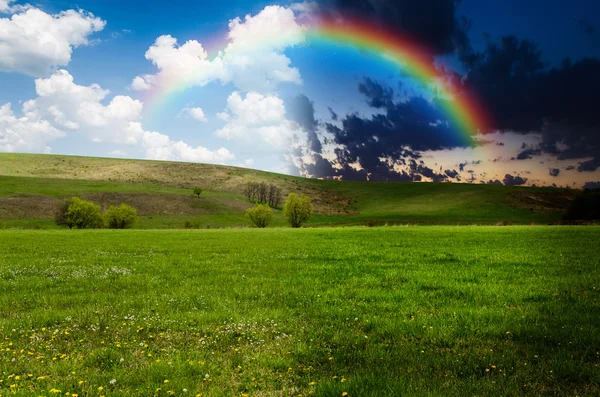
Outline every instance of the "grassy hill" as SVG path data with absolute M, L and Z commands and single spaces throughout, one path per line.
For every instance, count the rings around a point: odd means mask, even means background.
M 128 203 L 136 207 L 141 215 L 137 228 L 182 228 L 186 220 L 198 227 L 232 227 L 249 225 L 243 214 L 251 205 L 242 194 L 246 183 L 253 181 L 263 181 L 276 184 L 281 187 L 286 195 L 291 192 L 304 193 L 311 197 L 315 206 L 315 214 L 309 225 L 314 226 L 410 223 L 427 224 L 494 224 L 502 220 L 517 224 L 553 222 L 559 220 L 576 195 L 575 191 L 560 189 L 441 183 L 400 183 L 329 181 L 309 179 L 235 167 L 191 163 L 114 159 L 68 156 L 0 153 L 0 228 L 54 228 L 53 215 L 56 207 L 63 199 L 76 195 L 95 202 L 106 208 L 112 204 Z M 200 199 L 191 196 L 192 186 L 201 186 L 205 191 Z M 279 211 L 274 216 L 273 226 L 285 226 L 285 220 Z

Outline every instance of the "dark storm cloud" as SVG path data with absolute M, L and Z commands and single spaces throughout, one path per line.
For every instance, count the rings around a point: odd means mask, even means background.
M 287 108 L 288 114 L 290 119 L 297 122 L 307 133 L 307 136 L 311 150 L 317 153 L 321 153 L 322 149 L 321 143 L 316 133 L 318 123 L 315 117 L 314 104 L 304 95 L 299 95 L 291 100 L 288 104 Z
M 393 91 L 391 88 L 382 86 L 382 85 L 370 79 L 366 78 L 363 82 L 359 83 L 358 89 L 360 93 L 366 97 L 366 101 L 368 105 L 374 108 L 388 108 L 393 106 Z
M 365 19 L 370 21 L 379 26 L 383 26 L 396 32 L 404 37 L 420 43 L 437 54 L 445 54 L 454 52 L 458 48 L 462 48 L 469 43 L 465 32 L 467 21 L 457 18 L 456 13 L 458 2 L 453 0 L 325 0 L 325 10 L 335 16 Z
M 541 154 L 541 150 L 539 149 L 527 148 L 519 153 L 516 158 L 518 160 L 532 159 L 532 156 Z
M 409 166 L 412 175 L 418 174 L 419 175 L 430 178 L 435 182 L 440 182 L 444 181 L 448 178 L 446 174 L 439 174 L 435 172 L 430 168 L 425 165 L 423 161 L 421 161 L 418 163 L 414 160 L 409 160 Z
M 598 158 L 594 158 L 594 159 L 579 163 L 577 170 L 580 172 L 593 172 L 597 170 L 600 166 L 600 157 Z
M 377 114 L 367 118 L 356 114 L 350 114 L 341 119 L 341 127 L 327 122 L 324 127 L 332 137 L 332 142 L 340 147 L 336 152 L 338 165 L 342 167 L 341 176 L 345 178 L 343 171 L 347 170 L 351 177 L 356 177 L 353 169 L 344 166 L 356 163 L 369 175 L 369 179 L 402 181 L 414 180 L 415 175 L 431 178 L 435 181 L 442 181 L 449 177 L 444 173 L 437 173 L 423 164 L 413 161 L 420 158 L 420 151 L 448 149 L 460 147 L 475 146 L 472 140 L 466 142 L 454 131 L 452 126 L 437 104 L 431 103 L 420 97 L 413 97 L 405 101 L 394 102 L 394 91 L 370 79 L 364 79 L 358 87 L 370 106 L 382 110 L 382 114 Z M 394 165 L 409 166 L 410 173 L 394 171 Z M 321 165 L 318 170 L 328 170 L 327 166 Z M 390 161 L 381 161 L 382 157 Z
M 360 157 L 387 156 L 398 158 L 398 154 L 404 152 L 398 148 L 410 147 L 414 151 L 437 150 L 461 147 L 474 146 L 473 140 L 466 142 L 456 134 L 446 116 L 439 107 L 419 97 L 413 97 L 403 102 L 393 102 L 393 93 L 391 89 L 383 87 L 378 83 L 366 78 L 359 86 L 359 90 L 365 97 L 368 103 L 383 110 L 383 114 L 378 114 L 368 118 L 364 118 L 356 114 L 351 114 L 342 119 L 342 128 L 329 124 L 325 125 L 327 129 L 335 138 L 335 142 L 345 146 L 352 158 Z
M 328 109 L 330 113 L 330 116 L 331 120 L 336 121 L 338 120 L 338 117 L 337 112 L 336 114 L 330 106 Z
M 503 184 L 506 185 L 511 186 L 515 186 L 524 185 L 527 181 L 527 179 L 519 176 L 515 176 L 508 174 L 506 174 L 503 180 Z
M 459 174 L 456 170 L 445 170 L 445 173 L 448 177 L 453 178 L 457 178 Z
M 549 171 L 549 175 L 555 177 L 559 175 L 560 173 L 560 169 L 556 168 L 550 168 Z
M 513 131 L 525 134 L 532 132 L 542 133 L 542 141 L 539 148 L 527 150 L 520 154 L 520 158 L 529 158 L 538 149 L 543 152 L 557 155 L 561 159 L 592 157 L 600 162 L 600 119 L 597 112 L 600 87 L 600 60 L 595 58 L 582 59 L 574 62 L 565 59 L 560 66 L 549 68 L 543 61 L 542 53 L 533 42 L 519 39 L 513 36 L 506 36 L 497 42 L 489 41 L 484 51 L 463 59 L 469 71 L 464 81 L 466 85 L 475 92 L 478 99 L 484 107 L 492 112 L 492 129 L 504 131 Z
M 499 185 L 503 185 L 503 184 L 500 180 L 496 179 L 497 180 L 489 180 L 485 183 L 490 184 Z
M 310 164 L 305 164 L 306 171 L 314 177 L 319 178 L 331 177 L 337 174 L 330 162 L 319 154 L 315 154 L 313 157 L 314 163 Z

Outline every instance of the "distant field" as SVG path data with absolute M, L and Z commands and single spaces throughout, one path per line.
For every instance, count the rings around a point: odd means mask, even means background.
M 430 396 L 600 395 L 600 227 L 424 227 L 179 231 L 0 231 L 0 396 L 68 395 L 89 396 L 343 396 Z
M 280 186 L 285 194 L 296 192 L 310 196 L 315 207 L 315 215 L 308 226 L 325 226 L 382 224 L 495 224 L 502 221 L 518 224 L 557 222 L 569 207 L 577 192 L 565 189 L 530 188 L 452 183 L 388 183 L 314 180 L 241 168 L 201 164 L 63 156 L 14 154 L 0 153 L 0 228 L 55 228 L 52 219 L 56 207 L 65 199 L 76 195 L 95 202 L 105 209 L 110 205 L 125 202 L 137 208 L 141 218 L 136 227 L 141 229 L 180 228 L 188 221 L 201 228 L 230 227 L 249 227 L 243 212 L 252 205 L 243 195 L 244 186 L 250 181 L 262 181 Z M 201 186 L 205 191 L 199 200 L 191 195 L 192 186 Z M 286 226 L 285 219 L 276 211 L 272 226 Z

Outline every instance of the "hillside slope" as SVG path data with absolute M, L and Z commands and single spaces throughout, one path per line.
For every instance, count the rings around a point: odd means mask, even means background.
M 559 220 L 577 194 L 572 190 L 484 185 L 438 183 L 400 183 L 333 181 L 322 181 L 234 167 L 191 163 L 112 159 L 70 156 L 15 154 L 0 153 L 0 227 L 52 227 L 53 210 L 65 198 L 77 195 L 97 203 L 106 208 L 112 204 L 128 203 L 138 208 L 141 217 L 138 227 L 143 228 L 183 227 L 186 220 L 198 227 L 245 226 L 244 212 L 251 205 L 243 195 L 244 188 L 249 181 L 263 181 L 279 185 L 286 195 L 291 192 L 310 195 L 315 205 L 315 214 L 311 225 L 328 225 L 402 223 L 437 224 L 493 224 L 500 221 L 516 223 L 546 223 Z M 194 186 L 200 186 L 206 191 L 200 199 L 192 197 L 190 188 Z M 278 211 L 274 218 L 274 226 L 286 225 L 283 218 Z

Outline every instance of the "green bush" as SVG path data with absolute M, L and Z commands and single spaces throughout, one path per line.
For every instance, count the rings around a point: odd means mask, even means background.
M 193 192 L 193 194 L 197 196 L 199 198 L 203 191 L 202 188 L 198 187 L 194 187 Z
M 73 200 L 65 200 L 58 208 L 55 213 L 55 221 L 56 225 L 61 226 L 68 226 L 72 229 L 72 224 L 70 227 L 67 223 L 67 222 L 66 218 L 68 209 L 72 201 Z
M 100 206 L 94 204 L 74 196 L 70 201 L 67 201 L 68 205 L 66 212 L 61 220 L 62 224 L 66 225 L 70 228 L 75 227 L 79 229 L 92 228 L 98 228 L 103 226 L 103 218 L 101 213 Z
M 129 228 L 136 222 L 137 218 L 137 210 L 134 208 L 126 204 L 122 204 L 118 207 L 114 206 L 110 206 L 105 215 L 105 219 L 107 224 L 109 228 L 114 229 L 122 229 Z
M 301 225 L 309 220 L 313 212 L 313 207 L 310 198 L 304 195 L 300 197 L 294 193 L 291 193 L 285 203 L 283 210 L 284 215 L 287 217 L 292 228 L 299 228 Z
M 200 229 L 201 227 L 200 221 L 192 222 L 188 220 L 186 222 L 185 220 L 184 227 L 187 229 Z
M 247 210 L 246 215 L 250 220 L 254 226 L 260 228 L 264 228 L 270 223 L 272 216 L 272 210 L 268 205 L 264 204 L 257 204 L 256 207 Z

